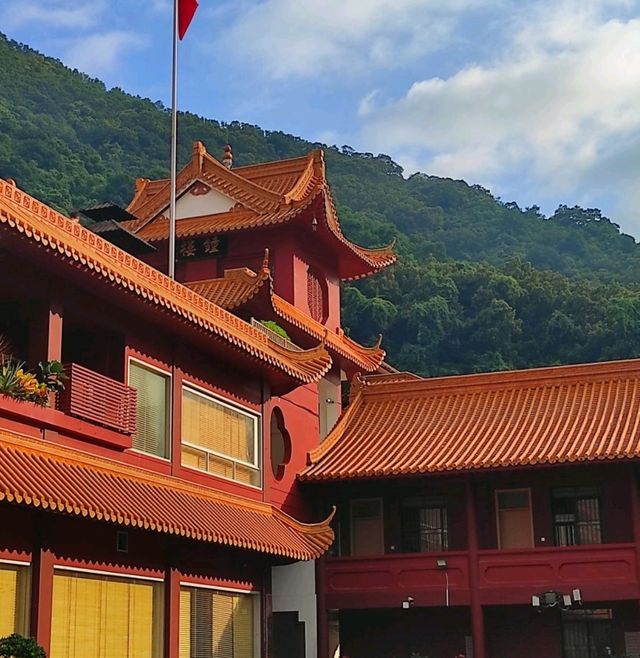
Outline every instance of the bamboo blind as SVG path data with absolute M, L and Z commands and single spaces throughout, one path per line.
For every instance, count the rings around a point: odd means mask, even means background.
M 50 658 L 139 658 L 143 656 L 153 658 L 161 656 L 161 621 L 160 585 L 151 582 L 111 577 L 95 577 L 83 574 L 61 572 L 54 575 L 53 587 L 52 630 Z

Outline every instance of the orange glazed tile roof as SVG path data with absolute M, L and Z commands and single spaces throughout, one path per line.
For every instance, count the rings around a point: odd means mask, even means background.
M 299 560 L 313 559 L 323 554 L 333 542 L 333 532 L 329 526 L 330 518 L 319 524 L 302 524 L 271 505 L 215 491 L 164 475 L 160 475 L 56 445 L 22 437 L 0 430 L 0 500 L 48 510 L 206 542 L 226 545 Z
M 322 445 L 309 455 L 310 464 L 300 477 L 304 480 L 332 480 L 407 475 L 554 464 L 640 458 L 640 360 L 623 361 L 451 377 L 424 379 L 398 374 L 368 377 L 357 382 L 353 401 Z
M 176 235 L 181 238 L 262 228 L 286 223 L 300 217 L 305 210 L 313 207 L 316 211 L 318 224 L 316 230 L 343 250 L 340 276 L 344 279 L 354 279 L 366 276 L 395 262 L 393 244 L 382 248 L 370 249 L 352 243 L 343 234 L 327 182 L 322 150 L 316 150 L 303 157 L 230 169 L 208 154 L 201 142 L 195 142 L 192 160 L 177 176 L 177 197 L 185 193 L 195 184 L 203 183 L 235 200 L 236 206 L 226 212 L 181 219 L 177 222 Z M 138 179 L 135 194 L 127 209 L 138 219 L 122 222 L 122 226 L 150 242 L 166 240 L 169 232 L 169 221 L 163 214 L 169 205 L 169 180 Z
M 18 233 L 64 259 L 75 262 L 84 269 L 94 272 L 149 303 L 162 307 L 210 333 L 212 337 L 234 347 L 276 370 L 298 381 L 306 383 L 319 380 L 331 367 L 331 358 L 322 344 L 313 349 L 299 352 L 286 349 L 269 340 L 265 334 L 186 287 L 113 245 L 79 224 L 63 216 L 5 181 L 0 180 L 0 229 Z
M 324 325 L 299 309 L 283 298 L 273 293 L 270 273 L 267 263 L 267 254 L 261 272 L 257 274 L 248 268 L 225 270 L 224 277 L 213 279 L 186 283 L 187 286 L 223 308 L 232 309 L 243 306 L 259 295 L 261 300 L 279 317 L 314 338 L 323 341 L 328 350 L 334 352 L 368 373 L 376 371 L 384 359 L 385 353 L 379 344 L 372 347 L 365 347 L 350 338 L 340 329 L 338 333 L 329 331 Z
M 184 283 L 187 287 L 225 309 L 231 310 L 246 303 L 257 295 L 265 283 L 269 281 L 269 270 L 263 270 L 258 274 L 247 267 L 224 270 L 224 277 Z

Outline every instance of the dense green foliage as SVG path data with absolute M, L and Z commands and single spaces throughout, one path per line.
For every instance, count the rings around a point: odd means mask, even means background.
M 503 203 L 478 185 L 420 174 L 404 179 L 401 168 L 387 156 L 357 153 L 348 147 L 326 149 L 328 173 L 347 236 L 361 244 L 377 246 L 397 237 L 400 263 L 382 275 L 344 288 L 344 321 L 355 337 L 366 342 L 382 331 L 392 364 L 427 374 L 462 372 L 592 360 L 640 355 L 640 246 L 597 210 L 561 207 L 548 219 L 535 207 L 523 210 L 513 203 Z M 106 88 L 103 84 L 0 36 L 0 177 L 14 177 L 22 188 L 64 211 L 109 199 L 123 204 L 130 198 L 136 176 L 158 177 L 168 175 L 169 113 L 161 104 Z M 203 140 L 211 153 L 220 154 L 226 141 L 233 144 L 236 165 L 297 156 L 317 146 L 298 138 L 240 123 L 223 124 L 188 114 L 180 114 L 179 160 L 187 161 L 193 140 Z
M 0 639 L 0 658 L 46 658 L 46 654 L 43 648 L 38 645 L 34 639 L 25 637 L 17 634 L 14 634 Z

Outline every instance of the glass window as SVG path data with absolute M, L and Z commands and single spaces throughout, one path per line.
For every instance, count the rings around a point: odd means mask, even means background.
M 260 654 L 258 596 L 250 594 L 231 593 L 192 587 L 182 587 L 180 594 L 180 615 L 179 654 L 180 658 L 257 658 Z
M 446 502 L 444 498 L 437 497 L 414 497 L 402 500 L 401 516 L 402 546 L 402 552 L 426 552 L 443 551 L 448 549 L 448 523 Z
M 602 544 L 602 538 L 600 512 L 600 489 L 596 487 L 573 487 L 555 489 L 552 493 L 554 534 L 556 546 L 565 546 L 587 544 Z
M 133 448 L 151 454 L 165 458 L 169 457 L 170 395 L 171 388 L 169 376 L 139 363 L 131 361 L 129 367 L 129 385 L 137 390 L 136 423 L 136 432 L 133 438 Z
M 54 573 L 53 586 L 52 626 L 50 658 L 133 658 L 144 656 L 154 657 L 162 655 L 163 612 L 162 607 L 162 586 L 158 583 L 133 579 L 68 572 Z
M 26 566 L 0 563 L 0 637 L 4 637 L 15 633 L 26 634 L 28 630 L 29 589 L 30 577 L 30 568 Z
M 258 417 L 186 387 L 183 391 L 182 408 L 182 465 L 191 467 L 255 486 L 260 486 L 260 471 L 258 437 Z

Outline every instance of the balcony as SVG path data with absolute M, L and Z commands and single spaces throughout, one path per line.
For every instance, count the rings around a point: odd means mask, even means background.
M 363 608 L 400 607 L 409 596 L 413 598 L 415 606 L 444 606 L 448 600 L 450 605 L 469 605 L 469 581 L 467 552 L 452 552 L 438 553 L 389 554 L 382 556 L 326 558 L 325 563 L 327 608 Z M 447 570 L 438 568 L 437 562 L 440 558 L 446 560 Z
M 501 550 L 481 550 L 478 554 L 478 588 L 481 605 L 511 604 L 530 604 L 532 595 L 551 590 L 568 593 L 575 588 L 580 588 L 584 602 L 633 599 L 639 598 L 638 561 L 635 544 L 604 544 L 600 545 Z M 327 609 L 399 607 L 407 597 L 413 597 L 415 606 L 445 606 L 447 598 L 450 606 L 469 605 L 469 557 L 467 552 L 455 551 L 439 553 L 388 554 L 383 556 L 326 558 L 324 562 L 324 572 Z M 447 570 L 438 568 L 438 559 L 447 560 Z
M 637 598 L 640 594 L 637 556 L 634 544 L 603 544 L 599 545 L 502 550 L 485 550 L 479 552 L 479 586 L 482 602 L 488 604 L 528 602 L 532 594 L 550 590 L 568 593 L 575 588 L 580 588 L 585 601 Z
M 59 395 L 56 408 L 70 415 L 105 427 L 115 431 L 130 435 L 135 434 L 136 424 L 136 403 L 137 393 L 135 389 L 76 364 L 72 363 L 64 366 L 68 379 L 64 391 Z
M 124 384 L 76 364 L 70 364 L 64 366 L 69 378 L 64 392 L 58 396 L 55 407 L 42 407 L 30 402 L 20 401 L 0 394 L 0 427 L 30 436 L 44 438 L 51 432 L 75 439 L 79 439 L 121 450 L 132 447 L 132 436 L 135 432 L 136 406 L 136 391 Z

